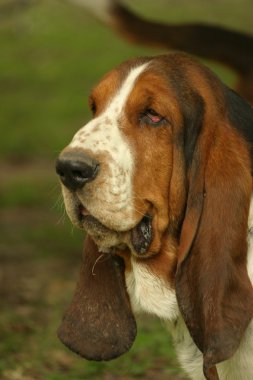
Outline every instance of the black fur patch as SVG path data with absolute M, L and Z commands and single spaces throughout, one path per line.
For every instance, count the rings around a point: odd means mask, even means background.
M 252 167 L 253 165 L 253 107 L 244 99 L 234 91 L 225 86 L 224 85 L 226 104 L 227 105 L 228 117 L 232 126 L 238 130 L 241 135 L 245 138 L 249 145 L 250 149 Z
M 188 169 L 191 164 L 195 148 L 196 143 L 202 127 L 203 123 L 205 108 L 205 103 L 201 95 L 196 92 L 188 81 L 185 74 L 185 69 L 179 66 L 172 69 L 170 73 L 169 81 L 176 95 L 183 118 L 182 134 L 179 138 L 183 146 L 186 168 Z

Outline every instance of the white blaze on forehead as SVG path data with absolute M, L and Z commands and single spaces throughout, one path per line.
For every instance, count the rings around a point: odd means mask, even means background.
M 121 162 L 126 169 L 127 169 L 123 163 L 130 159 L 131 151 L 123 135 L 120 130 L 119 119 L 129 96 L 139 75 L 144 71 L 148 63 L 146 63 L 132 69 L 116 94 L 109 101 L 107 106 L 102 114 L 92 120 L 77 132 L 70 145 L 71 148 L 79 148 L 88 149 L 95 153 L 105 151 L 111 154 L 111 156 Z
M 120 111 L 124 106 L 125 105 L 129 95 L 133 88 L 136 80 L 139 76 L 144 70 L 148 64 L 149 63 L 146 63 L 142 65 L 131 70 L 124 82 L 119 91 L 113 99 L 109 106 L 107 110 L 108 113 L 116 108 L 119 108 Z

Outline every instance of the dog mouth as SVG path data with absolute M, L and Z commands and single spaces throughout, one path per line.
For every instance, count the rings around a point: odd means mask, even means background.
M 92 235 L 100 236 L 100 238 L 109 235 L 113 235 L 117 234 L 119 242 L 126 244 L 135 253 L 141 256 L 146 254 L 152 242 L 153 236 L 152 220 L 152 216 L 146 213 L 144 216 L 131 230 L 124 233 L 113 230 L 107 227 L 103 224 L 90 213 L 86 207 L 79 203 L 77 210 L 78 218 L 79 222 L 86 231 Z M 122 242 L 121 241 L 121 234 L 122 236 Z
M 89 212 L 86 207 L 85 207 L 80 203 L 78 206 L 78 210 L 77 215 L 78 213 L 78 219 L 82 227 L 83 228 L 88 231 L 93 231 L 97 233 L 104 233 L 113 231 L 104 225 Z
M 141 220 L 131 231 L 131 242 L 134 248 L 135 252 L 139 255 L 145 255 L 147 252 L 151 244 L 153 236 L 152 221 L 152 217 L 149 215 L 145 215 Z

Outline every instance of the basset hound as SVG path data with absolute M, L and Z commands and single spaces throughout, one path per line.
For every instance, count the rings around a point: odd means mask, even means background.
M 191 379 L 253 380 L 253 287 L 253 206 L 250 210 L 252 186 L 253 109 L 238 95 L 227 87 L 206 67 L 182 52 L 154 57 L 133 59 L 123 63 L 104 76 L 89 98 L 93 118 L 77 132 L 70 143 L 61 153 L 56 163 L 56 169 L 61 181 L 66 210 L 73 224 L 87 231 L 87 235 L 80 275 L 73 301 L 66 312 L 58 332 L 59 338 L 72 350 L 86 358 L 94 360 L 109 360 L 122 354 L 130 348 L 136 335 L 135 313 L 140 311 L 156 315 L 166 321 L 173 338 L 180 363 Z

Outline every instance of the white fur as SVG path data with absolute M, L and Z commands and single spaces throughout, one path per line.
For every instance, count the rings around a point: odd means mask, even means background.
M 185 324 L 182 317 L 180 316 L 176 325 L 168 323 L 169 330 L 172 335 L 178 359 L 182 367 L 191 380 L 205 380 L 203 373 L 203 356 L 193 341 Z M 220 380 L 252 380 L 253 378 L 252 351 L 253 353 L 253 322 L 251 321 L 245 333 L 238 349 L 232 358 L 217 365 L 217 368 Z
M 145 262 L 138 262 L 132 257 L 132 272 L 126 272 L 126 282 L 132 306 L 134 311 L 144 311 L 158 316 L 163 319 L 167 320 L 168 329 L 172 335 L 180 364 L 191 380 L 205 380 L 203 373 L 203 358 L 201 353 L 193 341 L 179 311 L 174 290 L 170 288 L 167 283 L 149 270 Z M 238 349 L 232 358 L 217 365 L 220 380 L 253 380 L 253 319 L 249 325 L 245 333 Z M 253 201 L 252 199 L 248 222 L 249 229 L 248 242 L 248 262 L 247 267 L 249 276 L 253 285 Z
M 178 317 L 179 313 L 175 292 L 164 279 L 161 278 L 151 272 L 145 262 L 137 262 L 133 256 L 131 259 L 132 267 L 132 271 L 126 273 L 126 282 L 128 293 L 130 294 L 131 306 L 135 312 L 144 311 L 151 314 L 154 314 L 163 319 L 168 320 L 173 320 Z
M 121 131 L 120 119 L 124 116 L 124 107 L 138 77 L 145 69 L 148 64 L 144 64 L 132 69 L 126 78 L 121 87 L 112 99 L 108 99 L 108 104 L 103 113 L 92 120 L 77 132 L 72 141 L 68 147 L 70 149 L 80 149 L 89 154 L 91 151 L 93 158 L 102 157 L 100 171 L 96 179 L 90 183 L 86 185 L 84 189 L 78 193 L 79 199 L 92 215 L 108 228 L 118 231 L 127 231 L 134 227 L 138 222 L 139 215 L 134 211 L 134 199 L 132 182 L 134 162 L 134 153 L 131 149 L 130 145 L 126 138 Z M 72 214 L 73 205 L 68 205 L 70 202 L 70 196 L 68 190 L 63 188 L 63 193 L 67 211 L 73 223 L 74 216 Z

